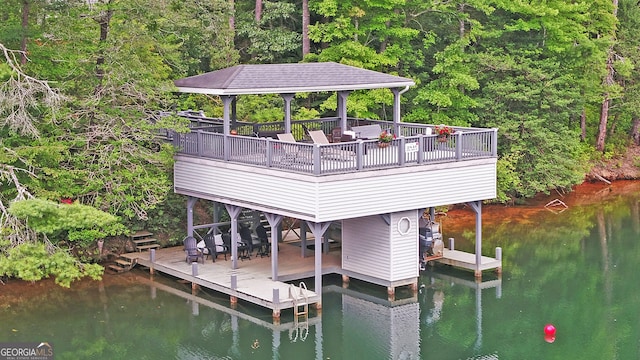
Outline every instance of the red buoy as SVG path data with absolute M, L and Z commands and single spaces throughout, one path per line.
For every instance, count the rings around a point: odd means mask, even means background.
M 550 337 L 554 337 L 556 332 L 556 330 L 555 326 L 551 324 L 547 324 L 544 328 L 544 334 Z

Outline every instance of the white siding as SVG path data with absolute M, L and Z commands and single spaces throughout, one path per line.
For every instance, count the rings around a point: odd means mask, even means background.
M 174 183 L 176 193 L 228 203 L 316 222 L 329 221 L 410 210 L 442 205 L 489 199 L 496 197 L 496 158 L 431 165 L 415 166 L 337 175 L 317 176 L 304 175 L 240 164 L 182 156 L 177 156 L 174 171 Z
M 390 214 L 390 250 L 391 272 L 389 280 L 394 281 L 416 278 L 419 276 L 418 247 L 418 210 L 409 211 Z M 399 230 L 399 226 L 404 227 Z M 408 227 L 404 228 L 405 223 Z
M 342 265 L 343 269 L 385 280 L 389 280 L 391 273 L 391 258 L 390 254 L 391 250 L 389 239 L 389 227 L 381 217 L 377 215 L 361 218 L 344 220 L 342 224 L 342 232 L 343 236 L 342 249 Z
M 248 166 L 236 165 L 218 161 L 210 161 L 186 157 L 180 159 L 175 163 L 174 172 L 174 186 L 177 193 L 238 205 L 260 210 L 267 210 L 289 216 L 295 216 L 301 219 L 314 219 L 316 212 L 317 186 L 311 176 L 296 177 L 281 171 L 276 171 Z
M 367 178 L 344 179 L 334 179 L 330 182 L 322 183 L 318 191 L 318 216 L 323 219 L 335 219 L 364 216 L 374 214 L 386 213 L 480 200 L 496 198 L 496 180 L 495 163 L 484 163 L 459 167 L 436 167 L 426 166 L 409 168 L 413 172 L 387 171 L 380 171 L 371 172 Z

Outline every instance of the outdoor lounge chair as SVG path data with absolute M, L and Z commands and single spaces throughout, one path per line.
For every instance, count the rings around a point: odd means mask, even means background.
M 280 133 L 278 134 L 277 135 L 278 139 L 281 141 L 293 143 L 297 142 L 296 141 L 292 133 Z
M 204 256 L 202 252 L 197 248 L 197 244 L 196 239 L 192 236 L 187 236 L 183 241 L 184 246 L 184 250 L 186 254 L 186 263 L 193 262 L 198 262 L 200 258 L 204 264 Z
M 344 150 L 334 146 L 335 147 L 327 147 L 322 149 L 322 153 L 321 155 L 323 158 L 335 160 L 350 160 L 356 154 L 353 152 L 348 150 Z M 328 139 L 322 130 L 313 130 L 309 131 L 309 135 L 315 144 L 324 145 L 329 145 L 330 143 Z
M 296 163 L 309 164 L 313 163 L 313 155 L 310 147 L 302 149 L 299 145 L 292 145 L 282 144 L 283 156 L 283 161 L 290 163 Z M 295 144 L 296 140 L 292 133 L 281 133 L 277 135 L 279 141 Z
M 225 260 L 227 260 L 227 254 L 229 253 L 229 249 L 223 242 L 222 238 L 222 234 L 217 234 L 209 233 L 204 236 L 204 241 L 208 252 L 206 255 L 212 257 L 213 263 L 217 258 L 217 256 L 221 254 L 224 255 Z

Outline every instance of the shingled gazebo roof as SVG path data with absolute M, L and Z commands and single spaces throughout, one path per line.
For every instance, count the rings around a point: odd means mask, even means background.
M 330 91 L 342 91 L 383 88 L 400 88 L 415 85 L 414 81 L 410 79 L 332 62 L 320 63 L 261 64 L 251 65 L 239 65 L 203 74 L 173 81 L 181 92 L 220 95 L 260 94 L 275 93 L 279 94 Z

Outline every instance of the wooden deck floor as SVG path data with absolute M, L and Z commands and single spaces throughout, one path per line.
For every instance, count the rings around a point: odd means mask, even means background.
M 456 250 L 450 250 L 445 247 L 442 257 L 436 260 L 441 263 L 457 267 L 476 271 L 475 275 L 477 277 L 481 276 L 481 271 L 495 269 L 499 272 L 501 272 L 502 264 L 501 260 L 494 258 L 485 256 L 481 256 L 481 263 L 477 270 L 476 267 L 476 263 L 475 254 Z
M 155 250 L 155 262 L 150 262 L 150 251 L 123 254 L 123 257 L 135 260 L 138 264 L 149 268 L 231 296 L 249 302 L 272 309 L 275 317 L 283 309 L 294 308 L 294 302 L 289 295 L 289 290 L 294 290 L 293 285 L 285 282 L 298 280 L 314 276 L 314 259 L 312 251 L 307 250 L 307 257 L 302 257 L 302 249 L 298 246 L 281 243 L 278 255 L 278 281 L 272 281 L 271 276 L 271 257 L 258 257 L 252 256 L 250 260 L 238 261 L 238 269 L 232 270 L 230 256 L 226 262 L 221 255 L 214 263 L 210 258 L 203 263 L 194 264 L 186 263 L 184 252 L 180 246 Z M 322 274 L 340 273 L 340 250 L 322 254 Z M 309 304 L 320 302 L 320 296 L 311 290 L 300 290 L 296 285 L 296 291 L 305 293 Z M 237 287 L 232 289 L 232 276 L 236 277 Z

